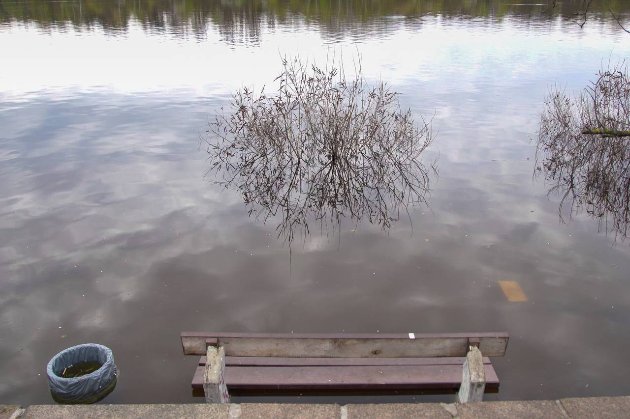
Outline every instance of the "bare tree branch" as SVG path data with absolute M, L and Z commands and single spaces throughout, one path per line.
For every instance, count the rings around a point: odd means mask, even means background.
M 420 162 L 420 156 L 432 140 L 431 124 L 423 121 L 417 127 L 409 110 L 400 110 L 398 95 L 382 82 L 369 88 L 362 77 L 360 64 L 355 74 L 347 78 L 343 67 L 328 63 L 323 67 L 308 64 L 298 58 L 291 60 L 284 58 L 282 62 L 283 72 L 276 78 L 277 92 L 272 96 L 257 94 L 246 88 L 235 93 L 228 114 L 218 115 L 208 131 L 207 143 L 211 164 L 210 171 L 216 174 L 216 182 L 240 192 L 251 214 L 266 221 L 273 216 L 278 218 L 277 233 L 290 243 L 300 230 L 305 237 L 311 231 L 311 221 L 336 226 L 345 218 L 355 221 L 365 219 L 386 229 L 399 218 L 400 210 L 416 203 L 425 203 L 429 187 L 428 169 Z
M 617 23 L 621 28 L 623 30 L 627 33 L 630 33 L 630 30 L 625 27 L 621 21 L 620 17 L 613 12 L 612 8 L 609 8 L 610 13 Z
M 623 64 L 599 71 L 598 79 L 585 89 L 579 97 L 571 98 L 559 91 L 555 91 L 545 100 L 545 109 L 541 118 L 536 157 L 537 172 L 543 173 L 546 181 L 552 184 L 550 191 L 563 193 L 559 210 L 562 219 L 563 207 L 569 203 L 571 215 L 582 210 L 596 218 L 607 231 L 611 229 L 618 237 L 627 238 L 630 228 L 630 138 L 630 78 L 627 67 Z
M 579 19 L 581 15 L 581 23 L 580 21 L 576 21 L 576 22 L 582 29 L 585 24 L 587 20 L 587 16 L 589 8 L 592 2 L 592 0 L 585 0 L 586 4 L 583 12 L 579 12 L 575 14 Z

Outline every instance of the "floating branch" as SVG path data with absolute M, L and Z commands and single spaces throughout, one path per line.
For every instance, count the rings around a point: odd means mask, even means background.
M 583 130 L 581 134 L 590 135 L 601 135 L 604 137 L 630 137 L 630 131 L 626 130 L 627 131 L 623 131 L 604 129 L 590 129 L 588 130 Z

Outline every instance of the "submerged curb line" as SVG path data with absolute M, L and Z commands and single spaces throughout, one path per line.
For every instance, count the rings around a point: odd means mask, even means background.
M 145 404 L 109 405 L 105 404 L 87 405 L 33 405 L 25 407 L 13 405 L 0 405 L 0 419 L 43 418 L 47 419 L 84 418 L 102 419 L 117 418 L 222 418 L 228 419 L 243 418 L 338 418 L 342 419 L 363 418 L 420 418 L 424 417 L 437 418 L 549 418 L 611 418 L 630 417 L 630 396 L 610 397 L 569 398 L 558 400 L 512 401 L 485 402 L 462 404 L 429 403 L 401 404 L 350 404 L 341 406 L 334 404 L 284 404 L 262 403 L 227 404 Z

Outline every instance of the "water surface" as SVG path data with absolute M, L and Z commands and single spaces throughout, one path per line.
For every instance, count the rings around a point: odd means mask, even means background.
M 189 385 L 196 360 L 183 358 L 178 336 L 182 330 L 278 332 L 413 332 L 508 331 L 511 337 L 506 357 L 495 362 L 502 386 L 490 399 L 531 399 L 630 394 L 622 364 L 630 341 L 630 249 L 627 242 L 605 233 L 595 220 L 580 212 L 563 224 L 558 217 L 559 196 L 547 196 L 548 185 L 533 176 L 538 123 L 545 96 L 556 85 L 571 92 L 583 89 L 603 64 L 628 57 L 630 38 L 609 14 L 606 2 L 595 2 L 582 29 L 575 21 L 580 1 L 566 1 L 554 8 L 525 1 L 457 1 L 317 2 L 119 1 L 29 1 L 3 2 L 0 7 L 0 255 L 0 398 L 5 403 L 50 403 L 44 365 L 56 352 L 77 343 L 96 342 L 112 347 L 122 376 L 107 403 L 192 402 Z M 440 176 L 433 176 L 429 207 L 416 207 L 387 233 L 367 223 L 343 226 L 340 236 L 318 232 L 289 250 L 270 225 L 249 217 L 239 195 L 214 185 L 204 175 L 208 163 L 199 143 L 208 121 L 238 87 L 269 85 L 280 70 L 280 55 L 298 55 L 318 63 L 332 55 L 347 59 L 360 54 L 365 77 L 371 82 L 388 81 L 415 115 L 432 118 L 436 139 L 424 158 L 437 164 Z M 527 296 L 527 302 L 508 302 L 497 281 L 516 280 Z M 626 23 L 629 9 L 620 2 L 608 2 Z M 358 399 L 395 401 L 394 397 Z

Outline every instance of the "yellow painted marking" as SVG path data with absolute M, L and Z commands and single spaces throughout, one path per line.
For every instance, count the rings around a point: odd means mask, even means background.
M 528 300 L 527 296 L 525 294 L 519 284 L 515 281 L 511 281 L 498 281 L 499 284 L 504 294 L 508 301 L 513 302 L 524 302 Z

